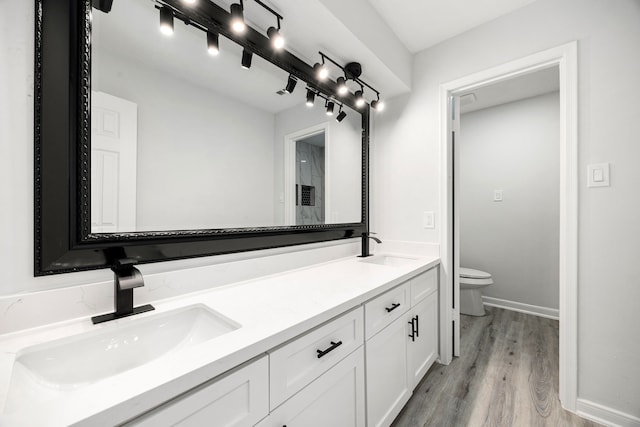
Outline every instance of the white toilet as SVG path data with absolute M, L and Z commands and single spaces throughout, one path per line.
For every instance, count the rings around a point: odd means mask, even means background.
M 460 267 L 460 313 L 475 316 L 483 316 L 486 314 L 482 300 L 482 289 L 487 286 L 493 284 L 492 275 L 483 271 Z

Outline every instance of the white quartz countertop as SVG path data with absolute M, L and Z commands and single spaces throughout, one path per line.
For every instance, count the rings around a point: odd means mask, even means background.
M 108 426 L 123 422 L 164 402 L 333 318 L 355 307 L 414 276 L 439 264 L 439 258 L 402 254 L 415 258 L 404 265 L 396 266 L 374 264 L 355 257 L 337 260 L 271 276 L 175 298 L 154 302 L 155 311 L 93 326 L 90 318 L 78 319 L 0 336 L 0 426 L 73 425 Z M 123 325 L 132 321 L 190 305 L 203 305 L 241 325 L 238 329 L 221 336 L 185 349 L 164 355 L 149 363 L 103 380 L 72 390 L 63 391 L 53 390 L 46 396 L 31 396 L 27 393 L 17 400 L 25 403 L 4 406 L 10 396 L 12 402 L 16 402 L 15 389 L 10 388 L 15 357 L 24 349 L 34 345 L 91 331 L 117 323 Z

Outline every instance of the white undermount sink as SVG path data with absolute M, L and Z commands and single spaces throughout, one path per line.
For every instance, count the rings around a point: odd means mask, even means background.
M 383 254 L 379 255 L 376 255 L 362 259 L 361 262 L 390 266 L 403 266 L 411 264 L 415 262 L 418 259 L 406 256 Z
M 11 383 L 9 401 L 12 394 L 31 391 L 35 388 L 49 390 L 46 394 L 54 394 L 71 391 L 141 366 L 169 354 L 215 338 L 237 329 L 241 326 L 203 305 L 193 305 L 166 312 L 147 315 L 138 319 L 134 317 L 122 319 L 100 327 L 93 331 L 25 348 L 16 356 Z

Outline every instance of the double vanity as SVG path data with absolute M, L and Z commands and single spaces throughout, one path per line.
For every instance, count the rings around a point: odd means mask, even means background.
M 94 325 L 88 317 L 4 335 L 0 340 L 0 425 L 190 425 L 243 426 L 389 426 L 438 355 L 438 258 L 403 254 L 383 254 L 365 258 L 350 257 L 237 284 L 154 302 L 155 311 Z

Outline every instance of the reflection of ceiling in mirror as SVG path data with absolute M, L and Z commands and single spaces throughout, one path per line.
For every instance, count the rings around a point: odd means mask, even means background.
M 174 24 L 175 30 L 173 36 L 165 36 L 159 32 L 159 15 L 154 2 L 150 0 L 128 0 L 114 2 L 112 10 L 108 15 L 93 9 L 92 49 L 93 55 L 98 55 L 103 51 L 119 56 L 128 61 L 136 61 L 202 87 L 239 100 L 245 103 L 272 113 L 276 113 L 300 104 L 304 98 L 304 83 L 300 81 L 292 95 L 279 95 L 275 93 L 286 86 L 288 73 L 254 54 L 251 70 L 245 70 L 240 67 L 242 48 L 235 43 L 221 36 L 220 41 L 220 54 L 215 57 L 208 54 L 205 33 L 176 19 Z

